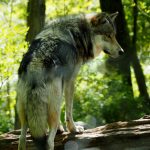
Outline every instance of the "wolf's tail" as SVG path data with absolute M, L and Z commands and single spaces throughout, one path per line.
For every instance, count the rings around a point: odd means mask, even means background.
M 28 124 L 30 131 L 31 134 L 33 138 L 33 140 L 38 150 L 46 150 L 46 140 L 47 122 L 47 107 L 46 102 L 44 102 L 43 96 L 42 98 L 43 93 L 40 92 L 38 88 L 38 90 L 34 89 L 35 90 L 31 90 L 29 94 L 28 92 L 27 104 L 26 108 L 27 114 L 27 118 Z

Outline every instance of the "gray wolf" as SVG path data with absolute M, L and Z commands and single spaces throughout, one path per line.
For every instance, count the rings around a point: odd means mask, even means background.
M 61 107 L 63 92 L 65 96 L 66 110 L 66 124 L 68 131 L 73 132 L 82 133 L 84 129 L 80 126 L 75 126 L 72 115 L 74 86 L 75 79 L 82 64 L 94 58 L 99 55 L 102 50 L 110 56 L 115 58 L 123 54 L 123 50 L 115 38 L 116 32 L 115 28 L 114 21 L 118 13 L 108 14 L 104 12 L 91 15 L 82 15 L 60 18 L 53 21 L 40 32 L 33 41 L 30 46 L 27 52 L 23 57 L 18 72 L 19 77 L 17 87 L 17 109 L 21 123 L 21 137 L 20 135 L 18 150 L 25 150 L 26 144 L 26 137 L 27 127 L 29 127 L 32 136 L 39 150 L 54 150 L 54 140 L 57 130 L 61 128 L 60 119 Z M 48 136 L 46 136 L 47 128 L 49 128 Z

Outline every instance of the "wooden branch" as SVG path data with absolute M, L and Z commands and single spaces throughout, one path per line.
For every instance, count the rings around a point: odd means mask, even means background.
M 57 135 L 55 139 L 55 150 L 130 150 L 150 150 L 150 116 L 145 116 L 145 117 L 138 120 L 134 120 L 129 122 L 118 122 L 109 124 L 92 129 L 84 130 L 86 131 L 82 134 L 71 134 L 67 132 L 65 132 L 62 134 Z M 20 136 L 20 130 L 17 130 L 4 134 L 0 136 L 0 149 L 3 150 L 15 150 L 17 149 L 19 134 Z M 35 148 L 30 135 L 28 132 L 27 137 L 27 150 L 35 150 Z

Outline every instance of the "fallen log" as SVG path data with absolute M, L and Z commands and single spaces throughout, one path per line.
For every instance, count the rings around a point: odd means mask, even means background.
M 65 132 L 62 134 L 56 135 L 55 142 L 55 150 L 150 150 L 150 116 L 146 116 L 146 117 L 140 119 L 127 122 L 117 122 L 109 124 L 92 129 L 85 130 L 84 133 L 80 134 L 71 134 L 67 132 Z M 20 134 L 20 130 L 14 130 L 16 131 L 11 131 L 11 132 L 0 135 L 0 150 L 17 150 L 18 143 L 18 139 Z M 27 138 L 27 150 L 35 150 L 35 147 L 32 141 L 32 139 L 28 131 Z

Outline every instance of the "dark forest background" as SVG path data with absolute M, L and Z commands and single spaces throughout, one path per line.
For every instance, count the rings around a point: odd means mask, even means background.
M 76 90 L 74 100 L 74 119 L 77 121 L 83 121 L 89 124 L 89 127 L 95 127 L 99 125 L 116 121 L 130 120 L 139 118 L 145 114 L 150 114 L 150 100 L 149 96 L 150 92 L 150 18 L 150 0 L 141 1 L 143 0 L 75 0 L 77 1 L 69 0 L 28 0 L 30 1 L 22 0 L 0 0 L 0 70 L 0 133 L 7 132 L 15 128 L 19 128 L 19 122 L 15 111 L 16 97 L 15 89 L 17 81 L 17 70 L 23 54 L 27 51 L 29 45 L 35 36 L 37 34 L 41 31 L 45 23 L 54 18 L 66 15 L 73 14 L 96 12 L 107 11 L 105 12 L 112 13 L 118 11 L 120 16 L 116 19 L 117 35 L 117 39 L 125 51 L 125 55 L 117 59 L 110 58 L 103 53 L 93 61 L 83 66 L 77 79 L 76 86 Z M 65 107 L 63 102 L 62 109 L 62 121 L 64 121 L 64 113 Z

